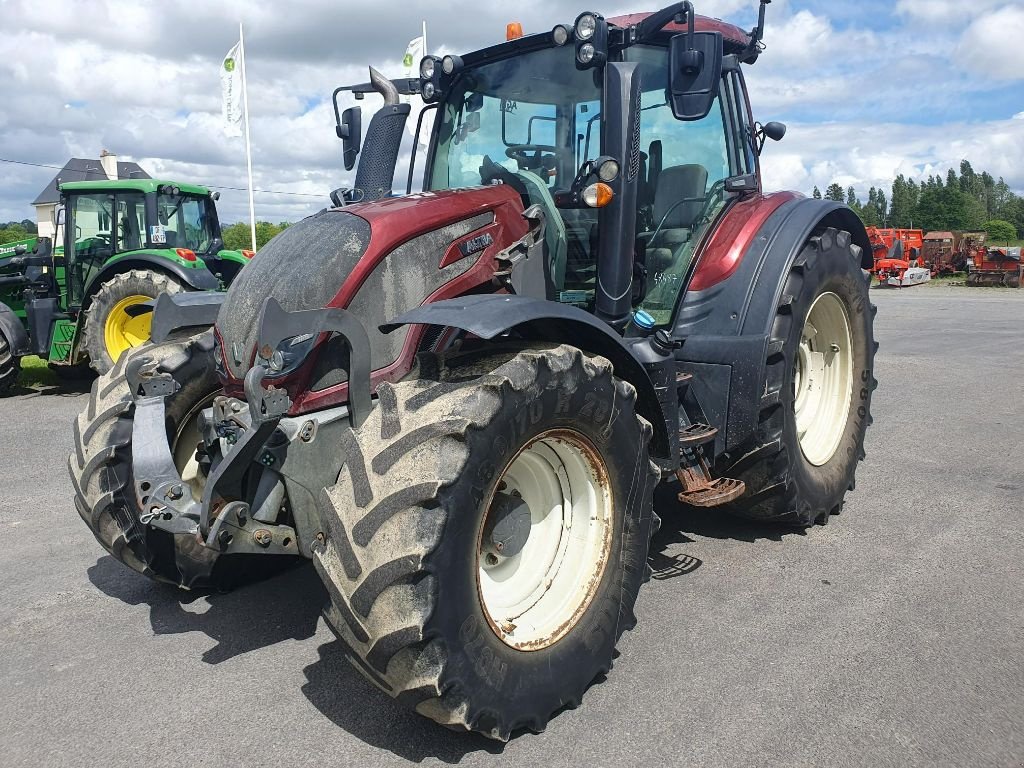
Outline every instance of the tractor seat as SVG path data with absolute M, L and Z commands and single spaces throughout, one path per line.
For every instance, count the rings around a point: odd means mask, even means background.
M 515 173 L 525 186 L 531 202 L 541 206 L 546 216 L 545 237 L 545 248 L 548 270 L 548 277 L 556 293 L 564 290 L 568 248 L 568 239 L 565 224 L 559 212 L 549 189 L 541 177 L 531 171 L 520 170 Z
M 693 224 L 703 208 L 709 172 L 701 165 L 691 164 L 665 168 L 658 174 L 653 204 L 653 220 L 656 231 L 646 234 L 650 239 L 647 244 L 647 267 L 654 272 L 665 272 L 673 266 L 682 247 L 690 240 Z
M 674 166 L 663 169 L 658 176 L 653 205 L 653 218 L 655 227 L 660 227 L 657 237 L 657 242 L 651 242 L 650 246 L 673 248 L 688 240 L 692 226 L 703 207 L 703 201 L 696 198 L 703 198 L 706 192 L 708 173 L 704 166 L 693 164 Z M 688 199 L 692 202 L 679 202 Z

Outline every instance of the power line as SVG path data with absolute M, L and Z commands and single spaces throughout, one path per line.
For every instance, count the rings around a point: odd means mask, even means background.
M 271 190 L 254 189 L 254 193 L 283 195 L 297 197 L 325 198 L 328 196 L 324 194 L 303 193 Z M 59 166 L 0 158 L 0 162 L 48 169 L 63 170 L 63 166 Z M 219 190 L 238 191 L 247 192 L 247 188 L 242 188 L 209 184 L 203 184 L 202 186 L 212 189 Z

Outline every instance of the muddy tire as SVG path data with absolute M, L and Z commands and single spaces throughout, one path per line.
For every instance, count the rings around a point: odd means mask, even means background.
M 183 584 L 176 563 L 178 557 L 209 559 L 214 557 L 212 550 L 205 549 L 192 537 L 176 536 L 142 525 L 132 477 L 132 433 L 134 405 L 124 374 L 126 363 L 139 353 L 157 362 L 159 371 L 170 373 L 182 388 L 166 399 L 168 435 L 173 447 L 198 408 L 222 389 L 215 372 L 213 353 L 213 331 L 208 331 L 190 338 L 137 348 L 122 356 L 115 367 L 93 383 L 88 405 L 74 423 L 75 450 L 69 457 L 69 469 L 75 492 L 75 504 L 79 513 L 104 549 L 127 566 L 153 579 L 189 587 L 231 587 L 235 577 L 217 564 L 208 583 Z
M 114 276 L 100 287 L 93 297 L 85 314 L 82 347 L 88 357 L 90 366 L 100 375 L 110 371 L 125 351 L 148 340 L 151 314 L 129 320 L 124 311 L 125 306 L 148 299 L 155 299 L 162 293 L 177 293 L 187 290 L 178 280 L 155 270 L 134 269 Z
M 325 543 L 314 546 L 314 562 L 331 596 L 327 620 L 350 650 L 349 659 L 370 681 L 407 706 L 444 725 L 506 740 L 519 727 L 540 731 L 560 708 L 577 705 L 591 681 L 611 668 L 614 648 L 622 632 L 635 626 L 634 603 L 647 570 L 646 557 L 654 522 L 652 495 L 659 473 L 647 456 L 652 427 L 635 415 L 635 389 L 614 377 L 610 362 L 565 345 L 541 349 L 514 350 L 473 361 L 434 366 L 425 357 L 416 378 L 379 388 L 380 402 L 362 427 L 349 433 L 345 463 L 337 485 L 323 492 L 320 512 L 327 527 Z M 578 554 L 577 566 L 555 566 L 554 576 L 528 599 L 536 601 L 516 615 L 527 604 L 493 586 L 502 579 L 525 588 L 536 578 L 537 547 L 558 540 L 552 562 L 559 562 L 565 519 L 584 545 L 566 544 L 564 551 Z M 530 508 L 515 512 L 523 537 L 499 555 L 493 551 L 499 527 L 512 531 L 513 512 L 497 511 L 499 503 L 518 498 Z M 565 499 L 541 512 L 549 467 L 563 466 Z M 588 523 L 577 515 L 585 498 L 597 499 Z M 554 518 L 556 529 L 542 527 Z
M 20 371 L 21 359 L 13 354 L 9 343 L 1 330 L 0 333 L 0 395 L 6 394 L 16 385 Z
M 864 438 L 871 421 L 871 398 L 877 384 L 873 372 L 875 350 L 873 323 L 876 309 L 871 303 L 861 267 L 861 253 L 849 233 L 829 228 L 811 238 L 791 266 L 774 316 L 762 390 L 765 394 L 755 443 L 739 462 L 725 469 L 727 475 L 745 481 L 746 492 L 728 511 L 747 518 L 799 526 L 827 523 L 830 515 L 840 513 L 846 492 L 854 489 L 856 468 L 865 457 Z

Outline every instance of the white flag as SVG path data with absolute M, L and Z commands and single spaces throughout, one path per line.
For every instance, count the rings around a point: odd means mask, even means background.
M 420 62 L 425 55 L 424 44 L 424 38 L 420 36 L 409 42 L 403 61 L 405 69 L 405 76 L 408 78 L 420 76 L 418 70 Z
M 243 95 L 242 91 L 241 72 L 242 61 L 240 43 L 236 43 L 223 59 L 221 71 L 221 80 L 223 100 L 222 111 L 225 134 L 230 137 L 241 137 L 242 101 Z

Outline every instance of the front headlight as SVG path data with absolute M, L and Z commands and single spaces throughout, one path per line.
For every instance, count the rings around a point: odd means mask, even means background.
M 302 364 L 314 347 L 318 334 L 307 334 L 282 340 L 272 355 L 269 364 L 269 377 L 274 378 L 286 375 L 294 371 Z

